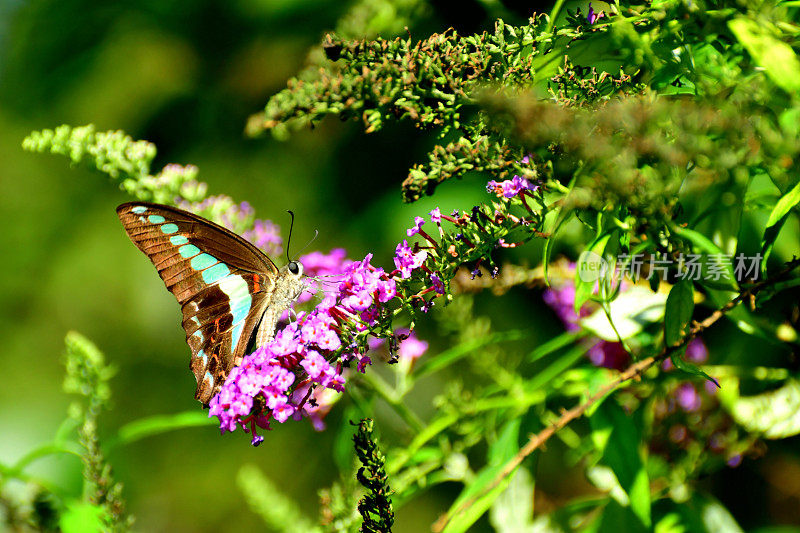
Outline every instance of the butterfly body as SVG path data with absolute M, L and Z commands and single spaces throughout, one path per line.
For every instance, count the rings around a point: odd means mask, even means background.
M 251 345 L 262 346 L 272 339 L 278 319 L 292 304 L 305 288 L 302 264 L 292 260 L 280 270 L 267 256 L 251 243 L 227 229 L 190 212 L 169 206 L 140 202 L 131 202 L 118 206 L 117 213 L 128 235 L 137 247 L 147 255 L 156 267 L 163 281 L 182 307 L 183 319 L 182 323 L 192 355 L 190 366 L 197 381 L 196 398 L 206 405 L 219 390 L 232 368 L 239 364 Z

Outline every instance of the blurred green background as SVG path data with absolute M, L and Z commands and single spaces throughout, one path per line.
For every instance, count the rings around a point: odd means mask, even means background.
M 118 370 L 113 386 L 114 409 L 102 417 L 101 436 L 144 416 L 198 409 L 178 307 L 150 264 L 128 240 L 113 209 L 128 198 L 102 175 L 70 166 L 64 158 L 24 153 L 19 145 L 30 130 L 93 123 L 98 130 L 123 129 L 135 138 L 154 142 L 159 150 L 154 169 L 170 163 L 197 165 L 212 194 L 225 194 L 252 203 L 259 216 L 287 225 L 286 208 L 297 213 L 296 243 L 303 243 L 319 228 L 316 250 L 342 246 L 356 259 L 375 251 L 377 264 L 387 265 L 410 220 L 438 205 L 444 211 L 470 207 L 485 196 L 485 177 L 446 184 L 435 196 L 410 206 L 401 205 L 399 187 L 408 170 L 435 143 L 435 137 L 404 123 L 368 136 L 358 124 L 329 120 L 284 142 L 244 137 L 245 124 L 304 64 L 308 52 L 352 5 L 320 0 L 208 0 L 103 2 L 95 0 L 4 1 L 0 3 L 0 210 L 2 214 L 0 296 L 0 460 L 12 462 L 30 448 L 49 439 L 65 415 L 68 399 L 61 389 L 63 338 L 68 329 L 78 330 L 97 343 Z M 263 530 L 263 523 L 249 511 L 233 480 L 242 463 L 255 463 L 312 517 L 318 516 L 318 491 L 335 480 L 332 454 L 337 428 L 347 424 L 339 405 L 327 419 L 330 430 L 316 434 L 308 423 L 287 423 L 270 432 L 261 448 L 251 448 L 242 433 L 220 437 L 214 425 L 153 437 L 114 451 L 110 458 L 139 531 Z M 800 470 L 795 439 L 775 444 L 778 454 L 767 462 L 726 471 L 705 482 L 744 525 L 763 523 L 773 513 L 783 516 L 800 505 Z M 452 26 L 465 33 L 490 29 L 498 15 L 513 23 L 548 5 L 466 2 L 458 11 L 434 2 L 409 29 L 416 39 Z M 534 293 L 519 291 L 500 298 L 480 297 L 477 304 L 498 307 L 494 319 L 506 329 L 540 323 L 540 331 L 528 342 L 544 339 L 561 326 Z M 397 514 L 396 532 L 426 531 L 457 493 L 458 486 L 446 486 L 410 503 Z M 37 462 L 31 471 L 79 494 L 82 467 L 75 457 L 57 456 Z M 564 494 L 584 485 L 579 476 L 565 480 L 556 463 L 542 462 L 542 488 Z M 416 409 L 430 412 L 429 398 L 420 398 Z M 536 259 L 537 249 L 513 252 Z

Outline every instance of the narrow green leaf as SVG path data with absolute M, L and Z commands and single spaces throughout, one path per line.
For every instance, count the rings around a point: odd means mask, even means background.
M 207 426 L 216 424 L 216 419 L 209 417 L 207 412 L 198 409 L 169 415 L 157 415 L 136 420 L 121 427 L 116 437 L 107 444 L 109 448 L 122 444 L 128 444 L 147 437 L 180 429 L 201 426 Z
M 534 486 L 534 480 L 527 469 L 522 468 L 512 475 L 508 488 L 496 499 L 490 510 L 490 522 L 497 533 L 531 533 L 534 527 L 533 518 Z
M 673 233 L 690 242 L 697 251 L 705 254 L 702 272 L 703 280 L 696 280 L 702 284 L 717 289 L 734 291 L 739 292 L 730 256 L 726 254 L 716 245 L 704 235 L 694 230 L 677 226 L 671 226 Z M 716 276 L 711 272 L 712 268 L 719 272 L 719 279 L 712 279 Z
M 552 254 L 552 247 L 554 246 L 556 235 L 563 225 L 573 216 L 573 212 L 567 212 L 562 218 L 560 208 L 556 216 L 558 217 L 553 228 L 550 232 L 550 236 L 546 240 L 544 246 L 542 263 L 543 267 L 543 276 L 546 284 L 549 284 L 548 268 L 550 255 Z
M 779 199 L 776 203 L 772 211 L 766 224 L 767 227 L 773 225 L 789 213 L 789 211 L 799 203 L 800 203 L 800 182 L 797 185 Z
M 560 375 L 578 361 L 585 355 L 587 348 L 583 346 L 576 346 L 566 352 L 558 357 L 546 367 L 537 373 L 530 379 L 525 382 L 525 389 L 531 391 L 536 390 L 550 383 L 556 377 Z
M 566 331 L 540 345 L 529 354 L 526 359 L 526 362 L 531 363 L 535 362 L 542 358 L 567 346 L 586 336 L 587 334 L 581 331 L 573 331 L 575 332 Z
M 464 489 L 448 511 L 450 520 L 442 533 L 458 533 L 467 531 L 492 505 L 497 498 L 505 491 L 511 481 L 511 476 L 507 477 L 496 486 L 487 491 L 488 488 L 502 470 L 506 462 L 513 458 L 519 449 L 519 434 L 521 418 L 508 421 L 500 433 L 498 440 L 491 445 L 488 455 L 488 463 Z M 482 494 L 468 507 L 461 509 L 462 503 L 479 494 Z
M 771 212 L 767 222 L 761 244 L 762 248 L 762 257 L 761 268 L 762 274 L 766 274 L 766 270 L 767 260 L 771 252 L 779 234 L 792 209 L 800 203 L 800 182 L 797 185 L 781 197 L 776 203 Z
M 689 323 L 692 317 L 694 308 L 693 291 L 693 285 L 691 281 L 687 280 L 683 280 L 674 285 L 670 291 L 666 303 L 664 322 L 665 326 L 665 344 L 670 347 L 681 339 L 684 333 L 684 329 Z
M 607 274 L 608 264 L 604 257 L 604 251 L 614 230 L 603 233 L 594 240 L 584 252 L 582 252 L 576 264 L 575 279 L 574 278 L 575 290 L 575 296 L 574 309 L 576 314 L 579 314 L 581 308 L 584 303 L 591 298 L 596 282 L 600 280 Z
M 729 27 L 739 41 L 747 50 L 757 64 L 764 68 L 767 75 L 775 84 L 791 94 L 797 93 L 800 89 L 800 61 L 791 46 L 776 38 L 771 34 L 769 25 L 744 17 L 738 17 L 728 22 Z
M 714 378 L 710 376 L 695 365 L 684 360 L 683 357 L 684 348 L 679 352 L 675 352 L 669 357 L 676 368 L 689 374 L 702 377 L 714 383 L 718 387 L 720 387 L 719 382 Z

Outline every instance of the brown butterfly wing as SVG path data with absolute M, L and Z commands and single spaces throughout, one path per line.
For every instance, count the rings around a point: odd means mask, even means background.
M 192 354 L 190 366 L 197 380 L 196 398 L 205 404 L 218 392 L 231 369 L 240 362 L 271 299 L 278 274 L 277 266 L 253 244 L 225 228 L 189 212 L 169 206 L 140 202 L 130 202 L 117 207 L 117 213 L 127 233 L 136 246 L 150 258 L 166 286 L 182 306 L 183 325 Z

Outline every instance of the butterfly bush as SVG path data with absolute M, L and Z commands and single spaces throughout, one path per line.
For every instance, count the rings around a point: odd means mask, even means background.
M 264 440 L 257 429 L 270 429 L 270 423 L 309 418 L 317 430 L 324 428 L 323 418 L 344 390 L 350 371 L 364 372 L 372 360 L 369 354 L 388 340 L 390 362 L 398 360 L 410 365 L 427 351 L 428 343 L 415 337 L 413 327 L 394 329 L 391 321 L 399 311 L 406 310 L 413 317 L 416 312 L 428 312 L 437 298 L 448 297 L 448 281 L 462 264 L 469 264 L 473 275 L 481 275 L 480 262 L 498 248 L 517 245 L 507 241 L 509 235 L 522 230 L 524 240 L 537 234 L 529 228 L 533 219 L 513 215 L 509 210 L 522 204 L 529 215 L 537 216 L 526 200 L 536 200 L 537 186 L 517 175 L 505 182 L 491 182 L 486 186 L 499 200 L 491 206 L 476 206 L 468 212 L 442 214 L 439 208 L 432 209 L 427 218 L 417 216 L 406 233 L 407 238 L 397 244 L 393 261 L 395 268 L 388 272 L 372 263 L 372 253 L 359 262 L 349 259 L 345 250 L 338 247 L 326 254 L 318 251 L 299 257 L 307 275 L 307 289 L 297 300 L 301 305 L 322 294 L 321 301 L 311 310 L 297 313 L 296 318 L 278 331 L 273 341 L 245 357 L 240 365 L 232 370 L 221 390 L 211 401 L 209 415 L 219 417 L 221 432 L 231 432 L 240 427 L 252 435 L 251 443 L 256 446 Z M 253 212 L 249 205 L 233 203 L 225 198 L 212 198 L 191 207 L 201 212 L 213 214 L 229 227 L 235 228 L 237 223 L 247 223 Z M 255 244 L 281 245 L 276 225 L 265 221 L 262 225 L 250 221 L 258 235 L 244 232 Z M 454 227 L 447 231 L 442 226 L 445 221 Z

